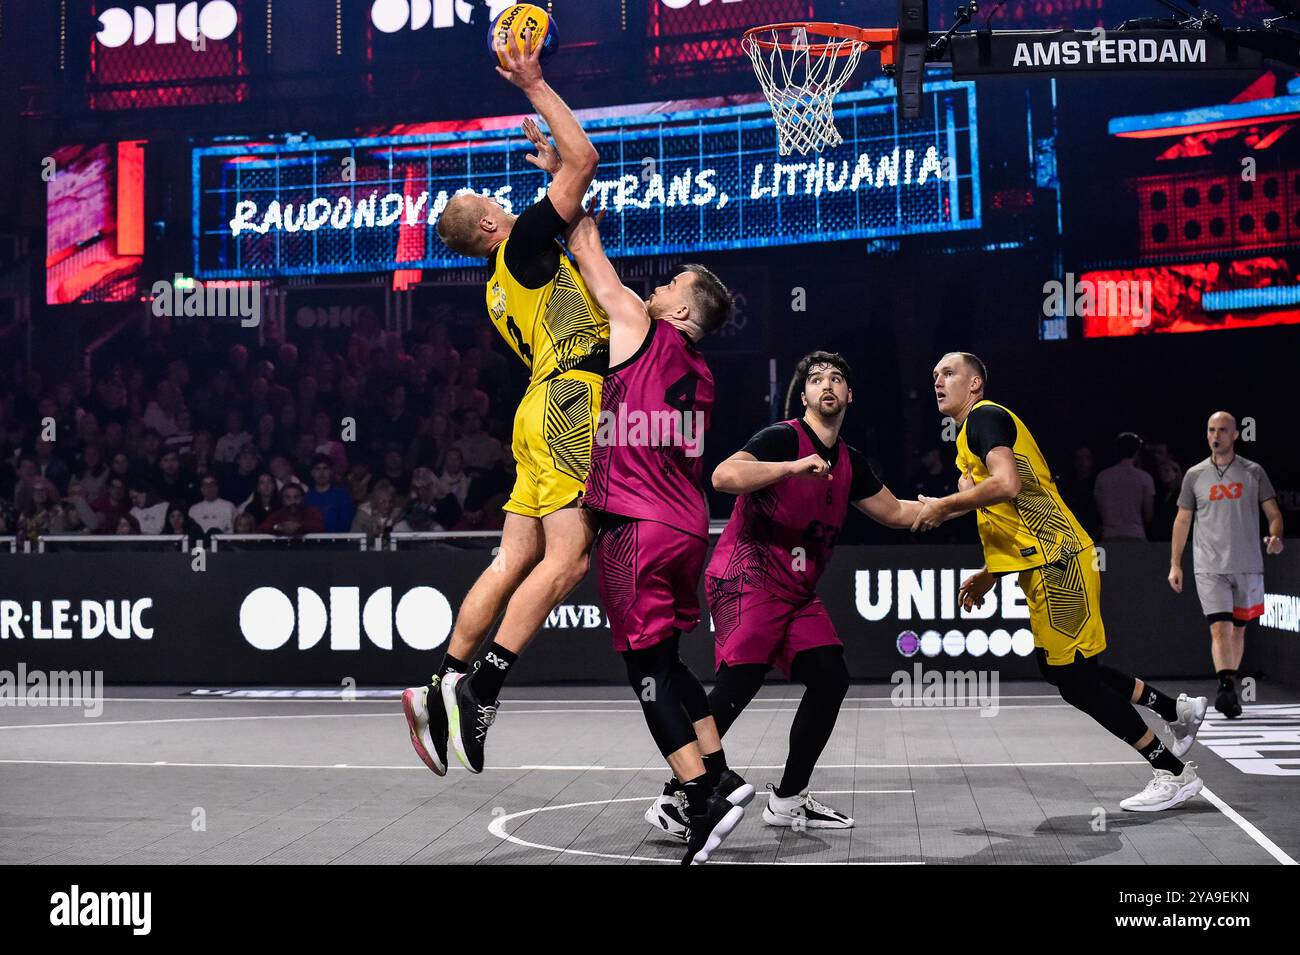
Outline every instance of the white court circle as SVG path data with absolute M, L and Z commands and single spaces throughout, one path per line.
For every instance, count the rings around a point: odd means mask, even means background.
M 528 817 L 539 813 L 631 802 L 646 804 L 655 799 L 654 795 L 596 800 L 531 808 L 495 817 L 488 827 L 490 833 L 504 841 L 523 847 L 565 854 L 622 861 L 640 861 L 663 864 L 680 864 L 679 858 L 661 858 L 624 854 L 606 853 L 537 843 L 524 840 L 506 831 L 507 824 L 516 819 Z M 866 794 L 910 794 L 915 790 L 821 790 L 821 795 Z M 723 864 L 796 865 L 801 863 L 764 862 L 753 863 L 715 859 L 708 864 Z M 882 866 L 897 865 L 924 865 L 919 862 L 880 862 L 828 863 L 833 864 L 874 865 Z

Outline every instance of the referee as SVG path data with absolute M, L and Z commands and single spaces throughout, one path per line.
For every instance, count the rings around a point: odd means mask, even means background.
M 1238 669 L 1243 656 L 1246 625 L 1263 614 L 1264 597 L 1263 564 L 1260 542 L 1259 510 L 1261 506 L 1269 520 L 1268 535 L 1263 538 L 1264 550 L 1272 556 L 1283 551 L 1283 519 L 1271 481 L 1261 466 L 1234 453 L 1239 434 L 1235 418 L 1222 410 L 1210 416 L 1206 432 L 1211 456 L 1187 470 L 1178 501 L 1179 510 L 1173 526 L 1169 584 L 1177 594 L 1183 591 L 1182 555 L 1195 514 L 1193 561 L 1198 596 L 1211 631 L 1211 652 L 1219 683 L 1215 708 L 1227 718 L 1234 719 L 1243 713 L 1237 690 Z

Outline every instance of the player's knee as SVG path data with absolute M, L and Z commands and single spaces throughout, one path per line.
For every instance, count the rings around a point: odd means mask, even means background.
M 802 652 L 795 659 L 791 675 L 820 697 L 841 701 L 847 693 L 850 683 L 849 671 L 843 657 L 843 647 L 830 646 Z

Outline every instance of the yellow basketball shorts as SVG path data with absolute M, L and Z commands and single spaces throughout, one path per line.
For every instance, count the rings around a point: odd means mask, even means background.
M 580 371 L 570 371 L 560 376 L 530 385 L 517 410 L 513 426 L 512 449 L 517 465 L 517 478 L 505 510 L 526 516 L 540 518 L 570 505 L 583 495 L 590 466 L 592 447 L 600 411 L 602 379 L 599 375 Z
M 1077 651 L 1090 658 L 1107 648 L 1100 601 L 1100 581 L 1095 548 L 1090 547 L 1078 553 L 1064 553 L 1058 562 L 1020 571 L 1018 580 L 1027 600 L 1035 646 L 1045 651 L 1048 665 L 1065 665 L 1073 662 Z

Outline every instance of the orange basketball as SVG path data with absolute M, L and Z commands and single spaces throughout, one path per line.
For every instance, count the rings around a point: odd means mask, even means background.
M 543 58 L 552 52 L 559 43 L 555 21 L 542 7 L 527 3 L 509 5 L 495 20 L 489 32 L 489 48 L 495 52 L 501 65 L 505 66 L 504 48 L 512 42 L 530 52 L 541 44 Z

